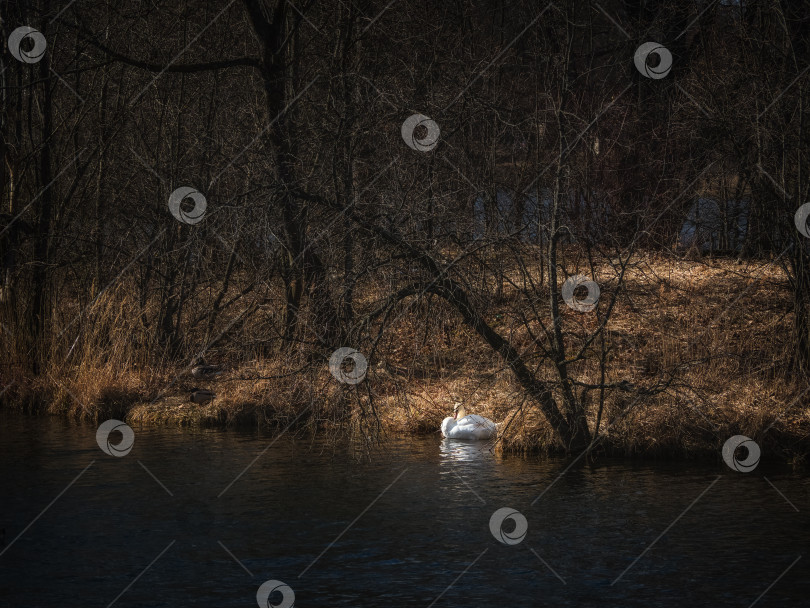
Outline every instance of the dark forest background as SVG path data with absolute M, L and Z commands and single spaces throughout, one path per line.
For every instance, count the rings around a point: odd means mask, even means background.
M 40 62 L 24 63 L 5 50 L 0 67 L 0 179 L 2 278 L 0 365 L 6 401 L 57 406 L 97 417 L 99 408 L 126 416 L 138 403 L 160 404 L 186 381 L 176 379 L 200 353 L 232 370 L 232 383 L 220 385 L 220 421 L 249 414 L 264 421 L 304 419 L 358 420 L 365 434 L 395 409 L 411 430 L 435 430 L 452 394 L 496 416 L 514 419 L 524 448 L 549 444 L 565 450 L 592 445 L 609 418 L 616 442 L 635 452 L 659 444 L 710 444 L 732 427 L 752 433 L 802 403 L 810 360 L 810 246 L 793 221 L 808 196 L 810 3 L 779 1 L 473 1 L 264 0 L 39 2 L 2 2 L 2 38 L 22 25 L 37 28 L 48 48 Z M 335 348 L 356 347 L 370 362 L 368 381 L 326 399 L 325 363 Z M 602 289 L 597 309 L 583 313 L 565 307 L 559 288 L 569 275 L 587 275 Z M 656 41 L 672 53 L 672 70 L 663 78 L 645 78 L 633 63 L 638 46 Z M 207 201 L 203 220 L 192 224 L 176 220 L 167 204 L 173 190 L 194 187 Z M 401 126 L 414 113 L 435 121 L 441 136 L 425 151 L 406 146 Z M 637 411 L 655 412 L 659 431 L 641 431 Z M 779 426 L 794 446 L 808 432 Z M 429 122 L 415 127 L 414 138 L 430 142 Z

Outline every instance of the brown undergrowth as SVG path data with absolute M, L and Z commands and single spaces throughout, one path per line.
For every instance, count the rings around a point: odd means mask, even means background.
M 113 416 L 135 424 L 253 425 L 310 430 L 367 438 L 399 433 L 434 434 L 456 399 L 464 402 L 468 411 L 506 422 L 496 449 L 513 453 L 555 452 L 560 449 L 548 424 L 501 361 L 447 306 L 436 299 L 402 303 L 370 361 L 366 379 L 358 385 L 340 384 L 325 365 L 329 352 L 307 356 L 261 349 L 249 338 L 278 320 L 279 304 L 260 311 L 231 340 L 220 340 L 207 352 L 208 361 L 222 365 L 224 373 L 212 380 L 196 380 L 189 373 L 189 361 L 146 361 L 139 346 L 147 335 L 127 320 L 138 316 L 121 288 L 102 297 L 83 326 L 84 336 L 35 379 L 10 365 L 3 369 L 3 407 L 100 421 Z M 717 457 L 724 441 L 733 434 L 746 434 L 786 461 L 801 462 L 810 447 L 810 397 L 801 394 L 807 380 L 791 372 L 791 333 L 793 325 L 789 291 L 783 271 L 767 261 L 675 260 L 651 254 L 635 259 L 605 333 L 606 383 L 626 382 L 625 389 L 577 393 L 587 404 L 596 453 L 659 457 Z M 557 379 L 551 365 L 532 353 L 537 350 L 515 311 L 525 310 L 522 296 L 507 283 L 486 312 L 487 320 L 536 366 L 538 375 L 557 390 Z M 598 324 L 596 313 L 580 313 L 561 307 L 566 338 L 572 349 Z M 580 383 L 599 384 L 598 339 L 587 359 L 570 366 L 571 375 Z M 596 268 L 604 306 L 615 290 L 615 272 L 608 263 Z M 217 397 L 207 405 L 192 404 L 188 396 L 194 387 L 213 389 Z M 544 307 L 549 293 L 541 291 L 534 305 Z M 536 322 L 531 333 L 540 334 Z M 69 306 L 62 313 L 70 319 Z

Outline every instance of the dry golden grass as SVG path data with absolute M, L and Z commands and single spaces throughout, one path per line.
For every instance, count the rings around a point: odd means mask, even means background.
M 606 402 L 599 433 L 605 434 L 599 445 L 607 451 L 624 454 L 667 455 L 714 453 L 733 433 L 759 438 L 778 417 L 782 415 L 770 431 L 772 439 L 788 434 L 795 443 L 794 458 L 806 451 L 810 431 L 810 400 L 806 397 L 791 406 L 796 396 L 805 388 L 803 379 L 792 374 L 789 367 L 792 323 L 790 296 L 782 270 L 765 263 L 739 265 L 733 260 L 675 262 L 652 255 L 627 275 L 626 297 L 620 299 L 609 326 L 609 341 L 617 348 L 608 368 L 608 382 L 627 380 L 638 386 L 651 385 L 661 373 L 677 372 L 677 381 L 668 392 L 636 400 L 635 395 L 616 391 Z M 503 448 L 520 451 L 537 448 L 537 438 L 549 433 L 546 422 L 535 415 L 528 415 L 529 423 L 504 439 Z M 583 366 L 581 380 L 597 383 L 599 370 L 594 362 Z M 595 427 L 595 411 L 590 426 Z
M 97 420 L 115 416 L 134 423 L 167 424 L 295 426 L 359 437 L 389 433 L 437 433 L 441 420 L 451 413 L 454 399 L 464 401 L 468 411 L 510 423 L 497 445 L 500 450 L 524 453 L 557 449 L 552 430 L 500 360 L 447 306 L 437 301 L 401 304 L 399 321 L 383 336 L 365 382 L 357 386 L 339 384 L 329 373 L 323 356 L 310 362 L 286 352 L 265 356 L 243 346 L 253 327 L 247 327 L 228 344 L 216 345 L 210 358 L 226 367 L 223 376 L 207 381 L 191 378 L 185 362 L 146 362 L 138 345 L 147 339 L 136 325 L 137 309 L 122 289 L 105 294 L 83 321 L 82 336 L 66 358 L 63 346 L 49 371 L 34 379 L 19 375 L 3 400 L 32 410 L 39 403 L 50 412 Z M 790 372 L 792 317 L 789 292 L 783 272 L 772 263 L 725 260 L 675 260 L 655 254 L 635 259 L 605 334 L 610 351 L 606 368 L 607 382 L 629 381 L 637 389 L 649 388 L 671 373 L 676 379 L 666 392 L 640 398 L 636 392 L 608 391 L 602 412 L 597 449 L 612 453 L 647 456 L 716 454 L 726 438 L 737 433 L 760 439 L 766 432 L 787 458 L 799 459 L 807 451 L 810 432 L 808 397 L 791 405 L 806 381 Z M 527 309 L 521 295 L 507 283 L 497 305 L 487 310 L 487 320 L 522 353 L 537 352 L 527 329 L 518 322 L 516 311 Z M 572 350 L 598 323 L 595 313 L 578 313 L 562 306 L 566 342 Z M 595 351 L 585 360 L 570 366 L 571 375 L 580 382 L 598 383 L 599 367 Z M 616 287 L 615 272 L 606 263 L 596 269 L 604 307 Z M 203 406 L 191 403 L 187 395 L 196 386 L 216 391 L 215 401 Z M 556 388 L 557 377 L 549 364 L 533 358 L 540 377 Z M 591 429 L 595 428 L 599 401 L 598 390 L 587 394 Z M 369 305 L 384 292 L 367 287 L 357 306 Z M 544 311 L 549 293 L 542 292 L 535 304 Z M 76 312 L 67 306 L 60 314 L 67 320 Z M 520 282 L 519 273 L 507 270 L 507 277 Z M 201 336 L 189 336 L 190 343 L 199 343 Z
M 720 446 L 734 433 L 759 438 L 766 432 L 787 458 L 800 458 L 810 445 L 810 398 L 794 401 L 806 381 L 790 372 L 792 317 L 789 291 L 782 270 L 769 263 L 738 263 L 733 260 L 679 261 L 652 255 L 643 257 L 627 274 L 625 288 L 608 326 L 607 340 L 612 349 L 607 367 L 607 382 L 629 381 L 637 388 L 654 387 L 660 378 L 673 374 L 677 378 L 667 392 L 640 397 L 634 392 L 614 391 L 606 396 L 596 449 L 618 454 L 655 456 L 717 454 Z M 435 378 L 406 382 L 411 410 L 392 406 L 391 425 L 407 431 L 434 431 L 452 408 L 452 394 L 458 395 L 472 411 L 509 424 L 498 445 L 501 450 L 522 453 L 555 450 L 554 433 L 533 403 L 524 401 L 524 395 L 500 361 L 480 346 L 480 339 L 467 330 L 459 330 L 448 348 L 439 339 L 429 343 L 429 352 L 414 354 L 413 349 L 403 349 L 407 357 L 396 358 L 396 348 L 387 355 L 401 366 L 413 370 L 421 357 L 428 369 L 432 360 L 453 361 L 453 352 L 476 354 L 457 367 L 433 366 Z M 595 314 L 580 314 L 563 307 L 564 325 L 572 346 L 577 342 L 575 335 L 595 330 L 598 323 Z M 532 351 L 528 333 L 504 318 L 497 329 L 509 335 L 519 351 Z M 570 366 L 578 381 L 596 384 L 600 378 L 597 358 Z M 597 270 L 605 304 L 610 295 L 615 273 L 606 265 Z M 592 391 L 588 400 L 591 429 L 596 427 L 598 391 Z M 554 386 L 555 376 L 548 363 L 538 374 Z M 396 341 L 407 342 L 411 337 L 400 330 Z M 507 315 L 509 306 L 488 316 Z M 511 302 L 508 288 L 503 301 Z

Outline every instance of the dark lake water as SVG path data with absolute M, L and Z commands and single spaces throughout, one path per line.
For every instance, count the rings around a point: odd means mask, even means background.
M 237 431 L 135 427 L 132 452 L 120 458 L 103 453 L 96 441 L 96 427 L 55 419 L 0 416 L 0 528 L 5 528 L 5 546 L 0 545 L 0 606 L 101 607 L 257 606 L 256 592 L 266 580 L 282 581 L 294 593 L 296 606 L 470 607 L 475 606 L 669 606 L 681 608 L 700 606 L 810 606 L 810 479 L 764 462 L 750 474 L 737 473 L 722 464 L 604 462 L 569 469 L 563 460 L 502 458 L 481 449 L 481 444 L 443 441 L 437 436 L 393 440 L 363 462 L 351 448 L 285 436 Z M 521 541 L 512 518 L 494 529 L 513 545 L 499 542 L 489 528 L 492 514 L 506 506 L 525 518 L 527 530 Z M 272 605 L 285 605 L 280 590 L 269 596 Z

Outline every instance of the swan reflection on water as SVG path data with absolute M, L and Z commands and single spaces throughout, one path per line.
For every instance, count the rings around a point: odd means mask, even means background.
M 491 452 L 492 442 L 476 441 L 469 441 L 443 438 L 440 444 L 440 454 L 444 462 L 474 462 L 478 463 L 491 462 L 495 455 Z
M 464 502 L 470 507 L 477 505 L 477 500 L 484 504 L 486 500 L 482 497 L 491 481 L 495 466 L 495 456 L 491 450 L 491 442 L 477 441 L 468 441 L 444 438 L 439 445 L 440 460 L 438 470 L 442 486 L 450 493 L 455 496 L 465 496 Z

